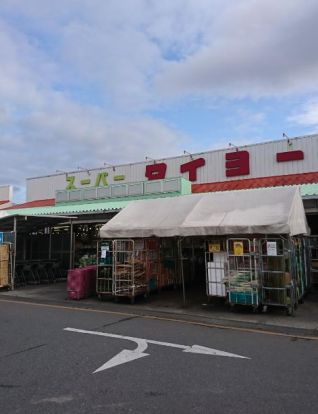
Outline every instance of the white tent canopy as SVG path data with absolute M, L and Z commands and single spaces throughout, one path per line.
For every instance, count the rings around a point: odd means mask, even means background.
M 100 233 L 101 238 L 132 238 L 189 236 L 231 235 L 236 234 L 287 234 L 291 236 L 301 234 L 308 234 L 308 228 L 303 204 L 298 186 L 225 192 L 196 194 L 171 198 L 152 199 L 132 202 L 101 228 Z

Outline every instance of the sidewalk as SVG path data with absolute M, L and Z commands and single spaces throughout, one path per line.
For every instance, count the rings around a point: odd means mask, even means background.
M 287 316 L 282 308 L 271 308 L 267 313 L 253 313 L 249 307 L 239 307 L 232 312 L 222 301 L 216 300 L 209 304 L 205 299 L 200 301 L 188 302 L 186 307 L 182 306 L 180 292 L 171 291 L 153 295 L 147 301 L 141 298 L 133 305 L 124 301 L 117 303 L 109 299 L 101 301 L 94 297 L 77 301 L 67 300 L 66 283 L 58 283 L 53 285 L 30 286 L 6 292 L 0 291 L 0 300 L 13 300 L 84 308 L 127 314 L 132 314 L 143 317 L 153 317 L 183 321 L 229 328 L 229 327 L 270 331 L 293 335 L 318 337 L 318 294 L 310 294 L 305 299 L 305 303 L 299 305 L 294 317 Z

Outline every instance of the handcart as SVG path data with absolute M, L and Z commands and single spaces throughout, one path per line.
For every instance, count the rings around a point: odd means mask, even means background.
M 258 309 L 261 301 L 259 277 L 259 268 L 258 241 L 255 239 L 251 240 L 247 238 L 229 238 L 227 241 L 228 274 L 225 279 L 228 301 L 231 310 L 236 305 L 247 305 L 252 307 L 254 312 Z
M 285 307 L 288 315 L 293 315 L 297 305 L 295 286 L 294 278 L 290 268 L 290 255 L 288 247 L 288 240 L 281 237 L 282 238 L 267 238 L 261 239 L 261 269 L 262 291 L 262 308 L 263 312 L 267 311 L 268 306 L 276 306 Z
M 146 261 L 144 239 L 134 240 L 124 239 L 126 240 L 114 240 L 113 245 L 113 295 L 116 301 L 120 297 L 126 297 L 130 298 L 131 303 L 134 303 L 136 296 L 143 295 L 148 295 L 148 286 L 145 265 Z
M 97 263 L 96 286 L 96 291 L 99 299 L 103 299 L 104 296 L 113 296 L 113 276 L 114 272 L 113 265 L 113 241 L 109 240 L 103 240 L 98 242 L 97 249 Z
M 205 255 L 206 281 L 206 291 L 208 298 L 217 297 L 221 297 L 225 298 L 227 295 L 224 280 L 228 271 L 227 254 L 225 250 L 225 242 L 222 240 L 214 240 L 212 241 L 208 241 L 207 243 Z

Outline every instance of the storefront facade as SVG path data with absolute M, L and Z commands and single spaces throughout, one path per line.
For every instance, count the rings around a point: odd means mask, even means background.
M 96 248 L 100 227 L 133 201 L 139 199 L 165 197 L 174 197 L 185 194 L 223 191 L 292 185 L 301 185 L 302 194 L 308 222 L 314 234 L 318 234 L 317 224 L 318 206 L 318 189 L 315 185 L 318 181 L 318 135 L 300 137 L 238 147 L 231 145 L 226 149 L 190 154 L 185 151 L 183 155 L 159 160 L 147 159 L 146 161 L 122 165 L 106 165 L 102 168 L 84 169 L 26 179 L 26 203 L 14 206 L 4 211 L 2 215 L 41 216 L 61 216 L 60 223 L 50 227 L 29 229 L 17 238 L 16 256 L 21 263 L 25 261 L 55 260 L 60 262 L 64 272 L 69 268 L 89 264 L 96 259 Z M 197 247 L 191 246 L 192 251 Z
M 106 165 L 102 168 L 71 171 L 40 177 L 26 179 L 26 190 L 27 198 L 26 203 L 14 208 L 27 208 L 55 206 L 62 214 L 66 213 L 65 205 L 71 205 L 75 203 L 90 204 L 96 201 L 108 201 L 127 200 L 131 198 L 153 197 L 158 194 L 182 193 L 181 189 L 174 184 L 166 184 L 164 189 L 161 183 L 178 178 L 182 178 L 191 184 L 190 192 L 195 193 L 226 191 L 242 189 L 259 188 L 293 185 L 302 185 L 303 200 L 309 223 L 313 234 L 318 234 L 318 225 L 316 220 L 318 213 L 318 189 L 313 184 L 318 183 L 318 135 L 310 135 L 236 147 L 232 144 L 226 149 L 190 154 L 185 151 L 183 155 L 170 158 L 154 160 L 148 159 L 142 162 L 120 165 Z M 45 214 L 54 214 L 44 210 Z

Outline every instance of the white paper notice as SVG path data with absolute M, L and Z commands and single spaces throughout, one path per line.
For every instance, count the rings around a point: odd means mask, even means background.
M 101 257 L 102 259 L 106 258 L 107 252 L 108 248 L 107 250 L 105 247 L 102 247 L 101 250 Z
M 267 255 L 270 256 L 277 256 L 277 243 L 275 242 L 267 242 Z

